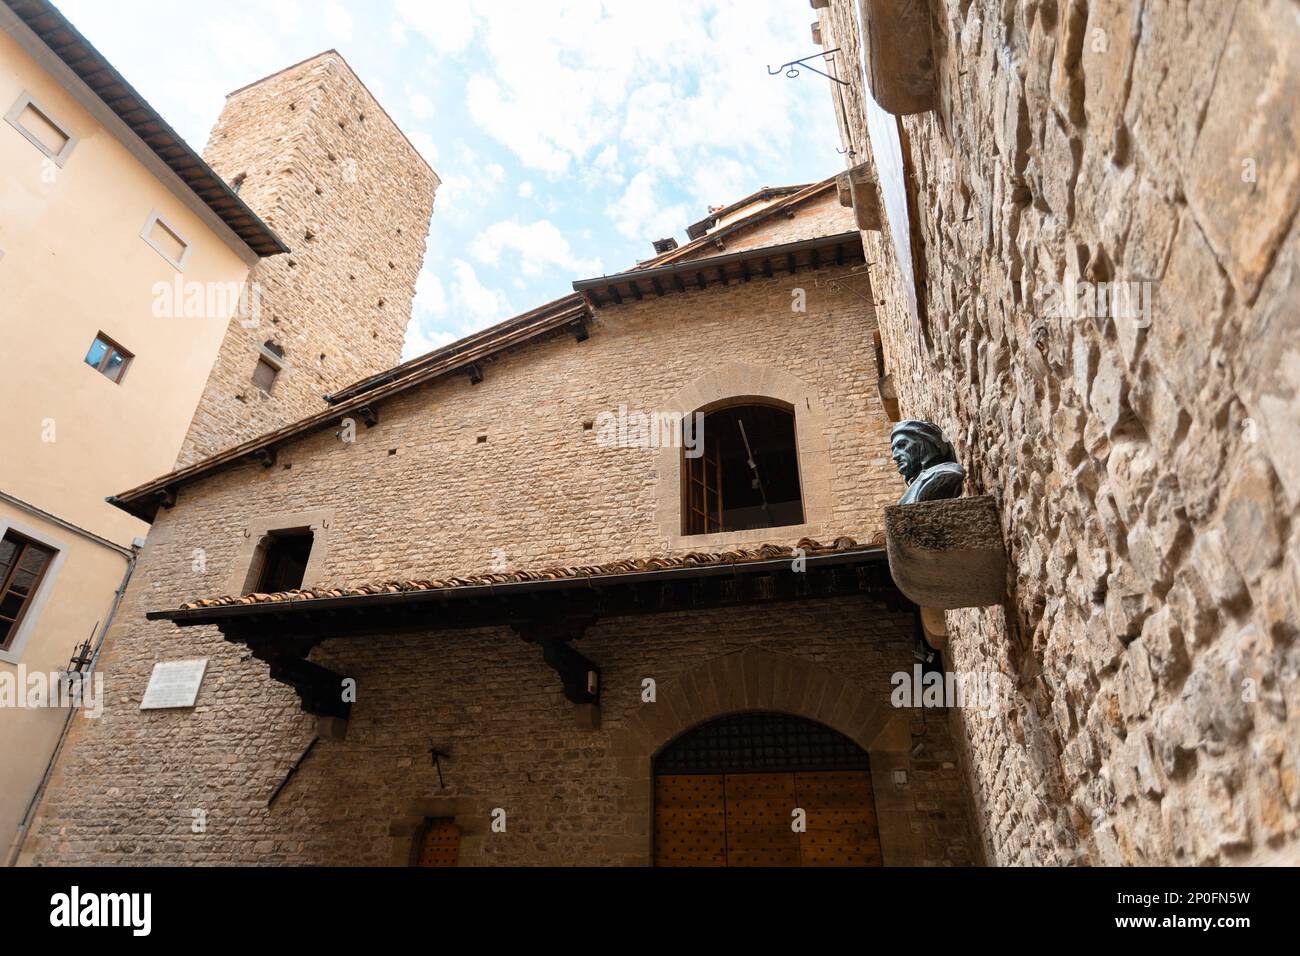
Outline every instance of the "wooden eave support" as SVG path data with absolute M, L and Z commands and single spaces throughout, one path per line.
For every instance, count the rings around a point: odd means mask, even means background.
M 273 649 L 267 641 L 250 640 L 246 642 L 254 657 L 265 661 L 269 666 L 271 679 L 293 688 L 299 696 L 303 711 L 322 717 L 328 717 L 346 721 L 350 714 L 350 702 L 344 699 L 343 676 L 306 659 L 307 649 L 291 646 Z
M 377 411 L 374 406 L 369 405 L 365 405 L 356 409 L 356 414 L 361 417 L 366 427 L 369 428 L 374 427 L 378 421 L 378 416 Z
M 572 642 L 580 638 L 589 622 L 585 620 L 548 619 L 515 624 L 514 629 L 527 641 L 541 646 L 544 662 L 559 676 L 565 697 L 575 705 L 578 725 L 587 729 L 596 729 L 599 723 L 600 690 L 601 678 L 599 666 L 572 647 Z
M 471 363 L 465 367 L 465 371 L 469 379 L 470 385 L 478 385 L 483 379 L 483 373 L 479 363 Z

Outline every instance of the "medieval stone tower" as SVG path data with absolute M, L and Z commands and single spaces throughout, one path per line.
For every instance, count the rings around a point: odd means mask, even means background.
M 260 261 L 248 275 L 257 306 L 233 317 L 177 462 L 189 464 L 325 408 L 324 395 L 398 363 L 439 179 L 336 50 L 329 50 L 231 93 L 207 144 L 204 158 L 284 240 L 292 252 Z

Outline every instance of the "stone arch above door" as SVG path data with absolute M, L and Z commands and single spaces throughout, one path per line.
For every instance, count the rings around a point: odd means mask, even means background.
M 617 729 L 611 729 L 611 745 L 627 777 L 639 823 L 628 831 L 645 836 L 646 864 L 652 859 L 653 759 L 664 747 L 685 732 L 712 719 L 749 711 L 781 712 L 814 720 L 842 733 L 869 753 L 875 789 L 876 810 L 884 865 L 910 865 L 921 860 L 924 849 L 911 829 L 912 799 L 909 785 L 911 737 L 909 725 L 910 710 L 893 708 L 888 699 L 820 665 L 792 655 L 753 647 L 713 659 L 712 661 L 657 683 L 655 703 L 645 703 Z
M 731 403 L 774 401 L 793 408 L 805 523 L 795 526 L 687 536 L 682 533 L 682 449 L 667 447 L 659 449 L 656 472 L 656 524 L 670 549 L 691 548 L 704 550 L 773 540 L 773 531 L 793 543 L 803 537 L 816 538 L 831 531 L 831 469 L 827 413 L 815 388 L 789 372 L 732 362 L 724 364 L 694 379 L 666 401 L 664 409 L 687 414 Z

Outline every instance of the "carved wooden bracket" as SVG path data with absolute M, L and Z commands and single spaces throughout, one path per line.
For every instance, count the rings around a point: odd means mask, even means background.
M 892 506 L 885 508 L 885 533 L 890 572 L 899 590 L 922 608 L 945 609 L 1002 604 L 1006 594 L 1007 561 L 995 499 L 988 495 Z
M 271 679 L 292 686 L 300 697 L 304 711 L 324 717 L 334 717 L 346 721 L 350 713 L 350 703 L 343 699 L 343 676 L 303 658 L 273 656 L 268 659 Z
M 929 4 L 924 0 L 859 0 L 862 27 L 866 40 L 867 80 L 872 95 L 882 108 L 895 115 L 916 114 L 934 109 L 936 104 L 935 67 L 931 36 Z
M 513 628 L 526 640 L 541 646 L 544 660 L 560 677 L 566 698 L 576 705 L 599 706 L 600 682 L 599 666 L 571 647 L 571 642 L 581 637 L 588 621 L 544 620 L 516 623 Z

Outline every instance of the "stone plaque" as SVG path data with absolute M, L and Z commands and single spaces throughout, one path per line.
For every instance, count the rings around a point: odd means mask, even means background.
M 139 709 L 160 709 L 193 707 L 206 669 L 207 659 L 199 659 L 156 663 Z

